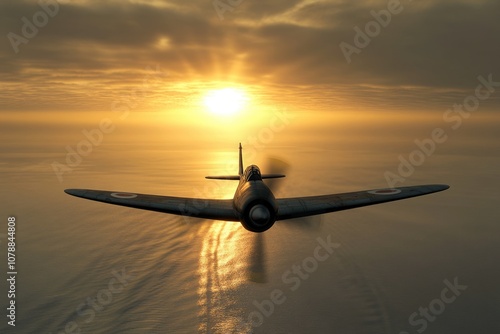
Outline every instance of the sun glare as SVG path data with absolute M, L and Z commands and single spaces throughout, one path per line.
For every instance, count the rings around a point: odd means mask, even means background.
M 234 115 L 241 111 L 245 105 L 247 98 L 244 92 L 241 90 L 233 88 L 225 88 L 223 89 L 213 90 L 208 93 L 204 99 L 204 103 L 210 112 L 216 115 L 227 116 Z

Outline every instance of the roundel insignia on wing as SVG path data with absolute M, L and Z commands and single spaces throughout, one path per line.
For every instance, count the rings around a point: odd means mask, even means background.
M 137 196 L 137 194 L 127 193 L 111 193 L 111 196 L 115 198 L 122 199 L 129 199 L 136 198 Z
M 373 190 L 367 191 L 368 193 L 376 195 L 393 195 L 398 194 L 402 191 L 399 189 L 379 189 L 377 190 Z

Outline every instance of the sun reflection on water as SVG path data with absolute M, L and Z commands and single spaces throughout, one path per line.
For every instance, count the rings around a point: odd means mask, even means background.
M 215 221 L 200 230 L 204 238 L 199 259 L 198 277 L 199 275 L 198 293 L 199 299 L 198 304 L 200 309 L 198 314 L 200 322 L 199 327 L 199 332 L 226 332 L 230 329 L 237 328 L 240 322 L 239 314 L 242 313 L 235 307 L 238 289 L 246 280 L 245 271 L 246 263 L 240 259 L 244 252 L 245 236 L 240 224 L 232 222 Z

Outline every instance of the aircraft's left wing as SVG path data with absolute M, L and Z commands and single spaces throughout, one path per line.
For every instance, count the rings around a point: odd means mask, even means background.
M 97 190 L 77 189 L 66 189 L 65 192 L 71 195 L 91 200 L 117 205 L 147 210 L 179 215 L 218 220 L 235 221 L 239 221 L 238 213 L 233 209 L 232 200 L 189 198 L 152 195 Z
M 419 186 L 414 186 L 394 188 L 370 190 L 346 193 L 306 197 L 277 199 L 278 209 L 277 220 L 281 220 L 308 216 L 338 211 L 388 202 L 424 195 L 448 189 L 449 185 L 423 185 Z

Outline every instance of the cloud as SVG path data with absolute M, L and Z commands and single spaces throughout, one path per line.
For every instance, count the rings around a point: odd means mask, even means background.
M 474 89 L 477 75 L 491 74 L 500 80 L 500 45 L 494 41 L 500 34 L 500 22 L 497 18 L 500 4 L 496 1 L 401 2 L 403 8 L 359 54 L 353 54 L 351 64 L 347 62 L 339 46 L 342 41 L 354 45 L 355 26 L 362 28 L 374 19 L 370 11 L 379 11 L 387 8 L 388 1 L 275 1 L 265 4 L 245 0 L 220 20 L 211 1 L 120 1 L 100 2 L 92 0 L 73 2 L 60 2 L 59 11 L 27 44 L 21 44 L 16 55 L 6 35 L 11 32 L 21 35 L 22 17 L 31 19 L 40 8 L 36 2 L 8 0 L 0 3 L 0 29 L 4 37 L 0 45 L 0 79 L 7 87 L 2 93 L 2 109 L 33 108 L 42 101 L 53 102 L 56 96 L 62 106 L 79 97 L 84 102 L 89 88 L 105 90 L 126 90 L 142 80 L 145 67 L 159 65 L 170 74 L 164 85 L 216 81 L 230 81 L 274 87 L 307 87 L 310 91 L 333 95 L 344 94 L 347 101 L 354 96 L 359 100 L 366 97 L 355 93 L 371 87 L 367 102 L 372 95 L 381 101 L 388 92 L 394 94 L 416 87 L 412 94 L 396 97 L 404 104 L 405 98 L 410 106 L 413 98 L 439 99 L 433 89 L 439 92 Z M 109 96 L 100 100 L 103 106 L 109 104 Z

